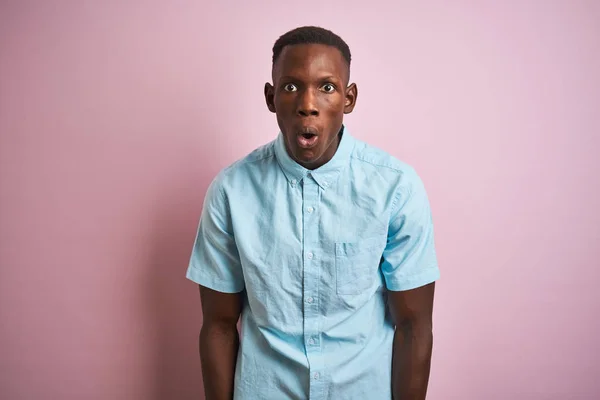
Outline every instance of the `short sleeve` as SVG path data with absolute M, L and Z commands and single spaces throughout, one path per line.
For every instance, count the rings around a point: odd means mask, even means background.
M 196 237 L 194 243 L 191 257 L 187 271 L 186 277 L 200 285 L 220 292 L 231 293 L 241 292 L 244 288 L 244 283 L 240 259 L 232 231 L 231 220 L 227 200 L 219 181 L 215 179 L 209 187 L 205 199 Z
M 403 183 L 398 189 L 393 207 L 389 225 L 387 244 L 383 254 L 383 260 L 381 266 L 387 288 L 392 291 L 403 291 L 417 288 L 436 281 L 440 276 L 435 248 L 433 225 L 429 201 L 422 181 L 413 169 L 407 171 L 403 177 Z

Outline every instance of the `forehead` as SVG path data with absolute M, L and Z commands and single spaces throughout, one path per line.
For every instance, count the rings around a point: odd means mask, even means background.
M 342 54 L 336 47 L 320 44 L 300 44 L 287 46 L 283 49 L 273 68 L 273 79 L 275 80 L 280 77 L 285 76 L 292 76 L 303 79 L 317 78 L 326 75 L 337 77 L 341 80 L 347 79 L 348 71 L 347 63 Z

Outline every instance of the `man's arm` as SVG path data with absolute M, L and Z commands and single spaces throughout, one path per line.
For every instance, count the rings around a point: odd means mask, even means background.
M 389 302 L 390 310 L 396 326 L 393 347 L 392 378 L 392 391 L 394 400 L 425 400 L 427 391 L 433 343 L 432 322 L 433 305 L 435 282 L 425 286 L 405 291 L 389 291 Z
M 201 286 L 200 293 L 203 315 L 203 322 L 200 334 L 199 343 L 202 371 L 206 400 L 229 400 L 233 399 L 235 369 L 239 345 L 239 336 L 237 328 L 237 324 L 242 308 L 242 300 L 241 293 L 223 293 Z

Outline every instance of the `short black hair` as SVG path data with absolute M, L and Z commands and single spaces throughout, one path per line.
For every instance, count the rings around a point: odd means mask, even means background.
M 331 31 L 317 26 L 302 26 L 294 29 L 284 34 L 278 38 L 273 47 L 273 54 L 272 63 L 274 65 L 284 48 L 287 46 L 302 44 L 320 44 L 332 46 L 338 49 L 346 61 L 349 68 L 351 61 L 351 53 L 348 45 L 342 38 Z

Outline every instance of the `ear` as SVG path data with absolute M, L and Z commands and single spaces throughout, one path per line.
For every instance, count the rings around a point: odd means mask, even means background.
M 347 87 L 345 96 L 344 113 L 344 114 L 348 114 L 352 112 L 355 106 L 357 98 L 358 92 L 357 87 L 355 83 L 352 83 Z
M 271 84 L 267 82 L 265 84 L 264 91 L 265 99 L 268 109 L 273 113 L 277 112 L 276 111 L 274 101 L 274 88 Z

